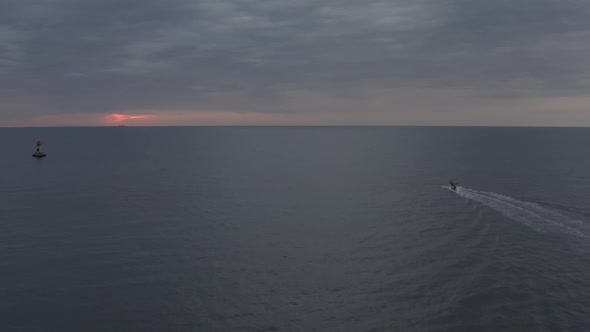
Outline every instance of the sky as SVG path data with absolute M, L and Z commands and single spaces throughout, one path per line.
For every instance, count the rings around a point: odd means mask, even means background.
M 0 126 L 219 125 L 454 125 L 513 126 L 590 126 L 590 0 L 200 0 L 1 0 L 0 5 Z

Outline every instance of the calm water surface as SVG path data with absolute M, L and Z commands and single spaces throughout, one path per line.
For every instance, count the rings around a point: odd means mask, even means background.
M 0 331 L 590 331 L 590 129 L 330 127 L 128 128 L 62 128 L 0 129 Z M 42 140 L 48 157 L 42 161 L 31 158 L 37 140 Z M 462 187 L 455 193 L 444 186 L 453 177 Z

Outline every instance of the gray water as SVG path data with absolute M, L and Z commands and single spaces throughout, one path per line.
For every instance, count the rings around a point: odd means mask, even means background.
M 503 128 L 294 127 L 126 128 L 60 128 L 0 129 L 0 331 L 590 331 L 590 129 Z M 47 159 L 32 159 L 36 141 L 42 140 Z M 461 185 L 457 193 L 445 187 L 450 177 Z

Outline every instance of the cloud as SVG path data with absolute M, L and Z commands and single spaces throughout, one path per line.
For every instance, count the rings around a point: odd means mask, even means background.
M 425 0 L 296 0 L 169 0 L 110 0 L 96 1 L 56 0 L 0 1 L 0 96 L 5 106 L 0 105 L 0 125 L 7 125 L 16 118 L 25 123 L 65 114 L 85 114 L 99 124 L 104 114 L 132 114 L 128 110 L 156 110 L 171 117 L 156 116 L 148 121 L 169 123 L 178 111 L 199 113 L 204 109 L 213 109 L 230 114 L 250 114 L 244 118 L 265 122 L 361 124 L 385 121 L 389 124 L 446 124 L 470 122 L 475 124 L 525 122 L 536 123 L 535 100 L 546 98 L 562 101 L 565 108 L 569 97 L 576 101 L 590 91 L 590 66 L 586 60 L 590 55 L 590 1 L 523 0 L 519 1 Z M 504 107 L 518 108 L 513 113 L 499 111 Z M 555 124 L 570 122 L 554 117 Z M 269 117 L 256 117 L 252 114 L 265 114 Z
M 21 62 L 19 61 L 23 51 L 21 48 L 21 44 L 25 38 L 25 36 L 17 30 L 9 26 L 4 25 L 0 25 L 0 74 L 8 70 L 21 64 Z

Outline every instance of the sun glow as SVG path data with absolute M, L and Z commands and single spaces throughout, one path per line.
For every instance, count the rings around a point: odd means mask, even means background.
M 146 115 L 148 114 L 143 115 L 139 115 L 119 114 L 115 113 L 106 116 L 106 121 L 112 123 L 120 123 L 124 122 L 128 120 L 135 120 L 148 119 L 153 117 L 153 115 Z

